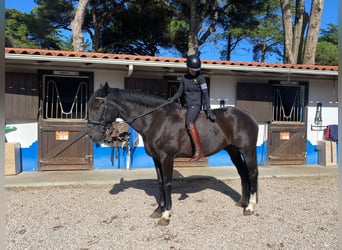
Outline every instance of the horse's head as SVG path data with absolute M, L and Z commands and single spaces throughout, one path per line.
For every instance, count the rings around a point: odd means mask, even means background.
M 88 134 L 94 141 L 98 142 L 102 142 L 105 140 L 106 134 L 107 129 L 111 127 L 112 121 L 113 123 L 118 116 L 119 118 L 119 110 L 113 105 L 113 101 L 109 100 L 112 89 L 109 87 L 107 81 L 104 86 L 99 88 L 92 96 L 88 103 Z

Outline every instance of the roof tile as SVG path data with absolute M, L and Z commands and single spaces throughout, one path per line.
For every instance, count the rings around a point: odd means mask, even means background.
M 94 52 L 81 52 L 57 50 L 44 50 L 40 49 L 18 48 L 5 48 L 5 53 L 14 54 L 21 54 L 38 55 L 51 56 L 70 57 L 93 58 L 106 59 L 129 60 L 141 61 L 162 62 L 167 62 L 184 63 L 186 59 L 184 58 L 176 58 L 162 57 L 146 56 L 119 54 L 102 53 Z M 208 65 L 227 65 L 248 66 L 259 67 L 282 68 L 303 69 L 314 70 L 338 71 L 338 66 L 329 66 L 313 65 L 291 64 L 266 63 L 254 62 L 241 62 L 218 60 L 202 60 L 202 63 Z

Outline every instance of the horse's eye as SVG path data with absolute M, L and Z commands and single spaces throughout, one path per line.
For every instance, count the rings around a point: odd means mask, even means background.
M 96 102 L 94 106 L 97 108 L 99 108 L 101 106 L 100 103 L 97 102 L 97 104 Z
M 104 101 L 102 100 L 96 100 L 94 104 L 95 108 L 96 106 L 97 108 L 102 106 Z

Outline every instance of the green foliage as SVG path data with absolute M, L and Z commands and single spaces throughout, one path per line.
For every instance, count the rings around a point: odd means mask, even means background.
M 152 0 L 145 0 L 143 1 L 131 1 L 127 4 L 127 8 L 116 14 L 115 18 L 112 19 L 112 24 L 103 30 L 101 40 L 103 50 L 107 52 L 142 55 L 147 55 L 154 56 L 158 51 L 158 46 L 165 47 L 171 46 L 169 32 L 169 25 L 171 18 L 171 12 L 163 5 L 156 3 Z
M 5 9 L 5 46 L 8 47 L 32 48 L 36 47 L 34 41 L 28 39 L 29 32 L 29 28 L 26 24 L 27 14 L 18 11 L 14 9 Z
M 87 50 L 153 56 L 157 54 L 159 48 L 176 50 L 181 56 L 186 56 L 189 48 L 188 37 L 196 39 L 196 47 L 210 42 L 219 43 L 223 48 L 221 52 L 221 59 L 231 60 L 230 56 L 243 39 L 249 43 L 248 48 L 252 47 L 253 61 L 263 61 L 270 55 L 276 55 L 282 57 L 282 48 L 284 41 L 279 0 L 216 0 L 191 2 L 196 5 L 196 11 L 195 18 L 190 19 L 190 1 L 184 0 L 90 0 L 83 28 L 84 32 L 89 34 L 91 41 L 86 41 Z M 64 35 L 70 31 L 70 24 L 73 19 L 78 0 L 34 0 L 38 4 L 29 15 L 13 9 L 5 9 L 5 45 L 8 47 L 39 48 L 73 50 L 71 35 Z M 316 63 L 324 65 L 337 65 L 338 57 L 337 49 L 338 39 L 338 26 L 330 23 L 328 28 L 321 31 L 316 52 Z M 215 19 L 214 13 L 218 13 L 218 19 Z
M 268 55 L 276 54 L 280 58 L 282 57 L 282 53 L 280 47 L 282 45 L 283 41 L 282 22 L 280 13 L 280 9 L 278 0 L 266 0 L 259 10 L 258 19 L 258 26 L 251 30 L 250 41 L 253 46 L 253 57 L 254 61 L 264 62 Z
M 316 51 L 315 60 L 315 64 L 320 65 L 338 66 L 338 26 L 333 24 L 329 24 L 327 29 L 321 29 L 321 36 L 319 37 L 317 46 Z
M 318 42 L 323 42 L 323 41 L 331 43 L 335 45 L 338 45 L 338 26 L 330 23 L 329 25 L 328 23 L 328 29 L 321 29 L 321 35 L 319 38 Z
M 324 41 L 322 42 L 318 42 L 316 50 L 315 64 L 319 65 L 323 65 L 328 66 L 326 65 L 333 66 L 337 66 L 338 64 L 338 46 L 334 44 Z
M 6 29 L 5 27 L 6 46 L 10 47 L 33 48 L 60 49 L 62 42 L 59 31 L 54 28 L 47 22 L 45 18 L 41 18 L 34 10 L 29 14 L 22 13 L 16 10 L 12 9 L 5 9 L 5 17 Z
M 51 28 L 57 29 L 61 29 L 70 30 L 69 26 L 74 16 L 74 4 L 77 4 L 78 1 L 66 0 L 35 0 L 37 6 L 31 13 L 37 19 L 45 20 L 46 24 L 47 22 Z
M 222 11 L 220 13 L 219 23 L 219 27 L 224 31 L 220 34 L 216 34 L 213 40 L 217 42 L 224 41 L 226 45 L 221 52 L 221 58 L 227 60 L 231 60 L 231 54 L 234 49 L 239 45 L 241 41 L 245 40 L 252 36 L 252 34 L 259 24 L 258 15 L 262 6 L 262 1 L 248 0 L 244 1 L 235 0 L 223 1 L 227 4 L 222 7 Z
M 169 25 L 169 29 L 172 43 L 173 47 L 174 48 L 184 57 L 186 57 L 188 49 L 187 39 L 189 31 L 187 23 L 185 21 L 174 19 L 172 19 Z

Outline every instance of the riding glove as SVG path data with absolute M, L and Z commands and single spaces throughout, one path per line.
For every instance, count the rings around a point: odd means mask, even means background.
M 207 109 L 206 111 L 207 115 L 207 118 L 211 120 L 213 123 L 216 119 L 216 116 L 215 115 L 212 111 L 211 109 Z

